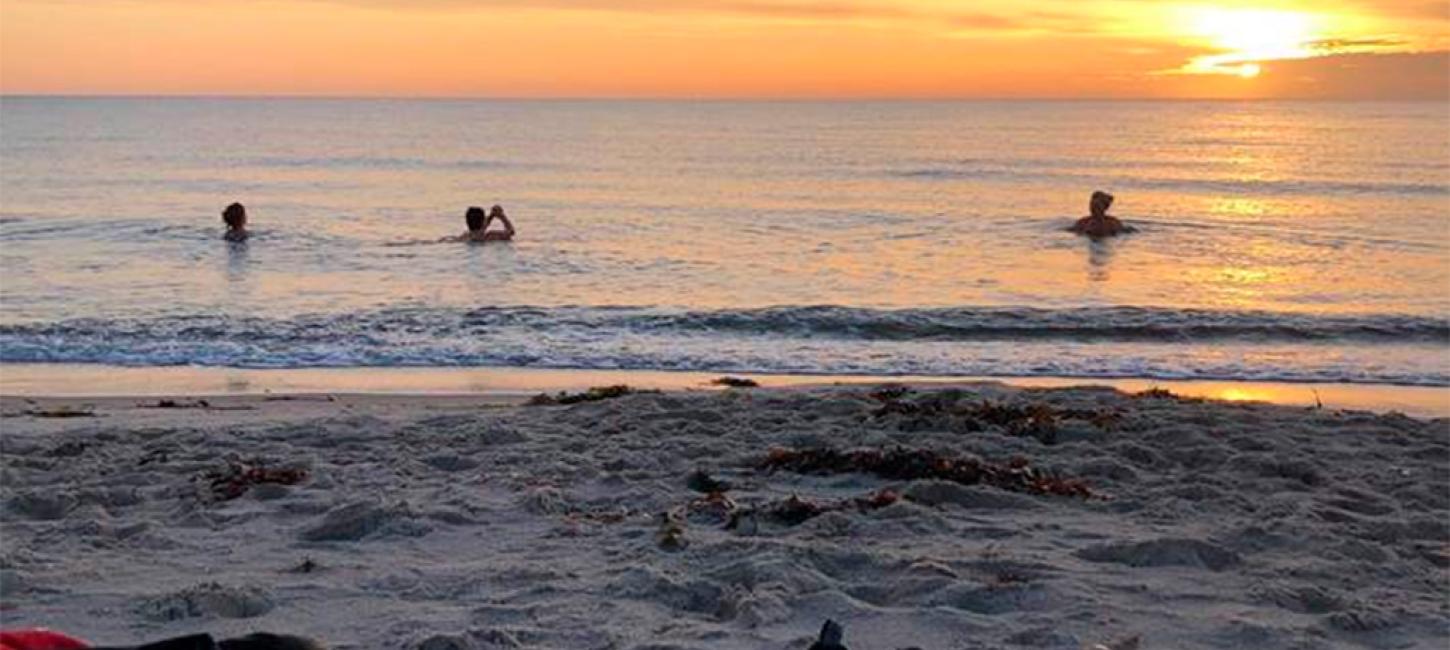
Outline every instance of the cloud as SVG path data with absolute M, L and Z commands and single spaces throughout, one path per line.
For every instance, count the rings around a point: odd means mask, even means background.
M 1326 99 L 1450 99 L 1450 50 L 1406 53 L 1358 53 L 1338 54 L 1307 59 L 1279 61 L 1264 64 L 1265 74 L 1259 81 L 1267 82 L 1275 96 Z
M 717 14 L 752 16 L 765 18 L 827 20 L 873 18 L 901 19 L 923 17 L 922 12 L 899 4 L 845 0 L 711 0 L 699 1 L 669 0 L 415 0 L 404 2 L 393 0 L 312 0 L 375 8 L 400 9 L 473 9 L 477 10 L 500 9 L 571 10 L 626 13 Z
M 1374 51 L 1402 49 L 1409 46 L 1409 42 L 1401 39 L 1389 38 L 1334 38 L 1309 41 L 1302 44 L 1303 48 L 1324 55 L 1344 53 Z

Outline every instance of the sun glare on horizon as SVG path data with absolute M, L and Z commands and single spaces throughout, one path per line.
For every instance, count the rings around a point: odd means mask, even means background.
M 1235 9 L 1216 7 L 1195 7 L 1183 10 L 1177 19 L 1189 36 L 1220 52 L 1215 54 L 1196 57 L 1179 70 L 1184 73 L 1233 75 L 1247 79 L 1258 77 L 1262 72 L 1261 61 L 1300 59 L 1316 56 L 1313 43 L 1324 38 L 1325 17 L 1305 12 L 1271 9 Z

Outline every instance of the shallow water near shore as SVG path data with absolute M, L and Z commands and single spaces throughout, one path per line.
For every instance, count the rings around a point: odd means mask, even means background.
M 11 98 L 0 99 L 0 362 L 270 368 L 475 366 L 880 375 L 1120 377 L 1450 385 L 1450 235 L 1443 222 L 1450 205 L 1450 108 L 1438 103 L 866 102 L 554 102 Z M 1118 194 L 1114 212 L 1141 227 L 1137 235 L 1096 245 L 1062 232 L 1096 188 Z M 512 245 L 466 246 L 425 243 L 461 230 L 464 206 L 506 205 L 522 233 Z M 249 205 L 256 234 L 244 247 L 220 243 L 220 208 L 235 199 Z

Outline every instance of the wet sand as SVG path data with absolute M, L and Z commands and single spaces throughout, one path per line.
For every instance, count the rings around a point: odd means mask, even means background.
M 0 364 L 0 395 L 89 397 L 265 395 L 270 394 L 325 394 L 462 396 L 475 395 L 518 399 L 541 392 L 578 391 L 594 386 L 621 384 L 663 390 L 713 390 L 720 373 L 654 371 L 497 368 L 353 368 L 324 369 L 243 369 L 200 367 L 129 367 L 64 364 Z M 1364 384 L 1321 384 L 1278 382 L 1175 380 L 1125 378 L 1093 379 L 1062 377 L 975 377 L 796 375 L 739 375 L 759 382 L 763 387 L 796 387 L 873 384 L 887 381 L 940 384 L 993 380 L 1023 387 L 1108 386 L 1133 393 L 1159 387 L 1181 395 L 1231 401 L 1261 401 L 1287 405 L 1400 412 L 1421 417 L 1450 417 L 1450 388 Z

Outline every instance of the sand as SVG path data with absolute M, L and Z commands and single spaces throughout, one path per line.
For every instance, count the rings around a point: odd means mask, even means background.
M 641 394 L 571 406 L 526 406 L 505 398 L 368 396 L 212 397 L 189 408 L 143 408 L 157 399 L 4 399 L 0 456 L 0 619 L 6 626 L 43 624 L 106 643 L 130 643 L 200 631 L 227 635 L 260 630 L 311 635 L 334 648 L 806 648 L 827 617 L 842 623 L 851 650 L 998 648 L 1443 648 L 1450 637 L 1450 421 L 1353 411 L 1129 395 L 1106 388 L 1020 389 L 992 384 L 922 387 L 895 398 L 864 386 Z M 889 449 L 897 446 L 995 462 L 1021 457 L 1043 471 L 1084 481 L 1092 498 L 857 473 L 807 474 L 760 468 L 771 448 Z M 795 524 L 770 518 L 768 506 L 792 496 L 838 508 Z M 1045 404 L 1053 415 L 990 421 L 977 406 L 985 399 L 1011 405 Z M 732 530 L 720 499 L 704 504 L 696 469 L 731 485 L 725 493 L 739 508 Z M 244 466 L 274 482 L 210 481 Z

